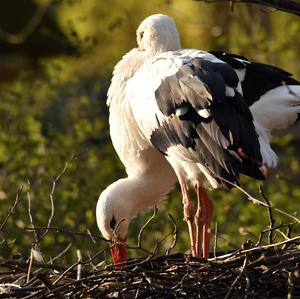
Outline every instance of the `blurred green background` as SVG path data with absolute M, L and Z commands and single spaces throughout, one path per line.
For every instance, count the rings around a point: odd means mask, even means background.
M 2 240 L 0 251 L 1 257 L 7 258 L 19 252 L 28 258 L 33 240 L 32 232 L 25 230 L 30 224 L 28 209 L 28 194 L 30 199 L 33 222 L 36 227 L 46 226 L 51 213 L 50 195 L 54 178 L 60 173 L 69 160 L 67 170 L 57 183 L 54 194 L 55 212 L 51 226 L 71 231 L 85 232 L 89 230 L 94 234 L 99 235 L 95 219 L 95 206 L 101 190 L 118 178 L 125 176 L 124 169 L 114 151 L 109 138 L 108 111 L 105 102 L 113 67 L 123 54 L 135 46 L 135 31 L 139 23 L 148 15 L 160 12 L 168 14 L 176 20 L 181 37 L 183 47 L 207 50 L 224 50 L 245 56 L 251 59 L 276 65 L 291 72 L 300 80 L 299 47 L 300 18 L 264 7 L 245 4 L 235 5 L 233 12 L 227 4 L 210 4 L 185 0 L 150 0 L 146 1 L 120 0 L 67 0 L 61 1 L 39 0 L 1 0 L 0 8 L 0 224 L 3 221 L 14 201 L 18 187 L 23 187 L 20 203 L 0 233 Z M 218 250 L 222 251 L 239 247 L 240 243 L 250 238 L 256 241 L 260 231 L 268 226 L 267 209 L 252 204 L 239 190 L 209 192 L 215 201 L 214 223 L 218 223 Z M 270 171 L 268 180 L 262 183 L 266 194 L 274 206 L 294 215 L 299 211 L 300 184 L 299 175 L 299 126 L 295 125 L 291 130 L 279 133 L 273 140 L 273 146 L 281 158 L 280 166 L 275 170 Z M 177 244 L 173 251 L 189 252 L 189 244 L 186 225 L 182 220 L 181 197 L 177 187 L 159 206 L 157 217 L 144 231 L 143 246 L 151 251 L 155 246 L 156 242 L 173 230 L 173 225 L 167 214 L 172 215 L 177 223 L 179 233 Z M 89 238 L 50 231 L 39 245 L 46 261 L 55 256 L 71 242 L 73 246 L 64 256 L 65 261 L 76 260 L 76 249 L 80 249 L 84 258 L 108 245 L 103 241 L 94 242 Z M 129 245 L 135 245 L 138 232 L 152 211 L 138 215 L 132 222 L 128 240 Z M 259 182 L 242 177 L 241 185 L 256 197 L 260 197 L 258 190 Z M 163 254 L 173 241 L 171 236 L 157 247 L 157 253 Z M 292 221 L 275 213 L 276 223 Z M 144 255 L 142 251 L 130 250 L 130 256 Z M 278 240 L 284 238 L 277 232 Z M 299 227 L 294 233 L 299 234 Z

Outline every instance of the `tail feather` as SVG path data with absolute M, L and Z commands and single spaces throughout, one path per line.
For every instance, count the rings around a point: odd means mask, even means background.
M 277 166 L 278 162 L 278 157 L 274 151 L 272 149 L 270 145 L 270 137 L 260 124 L 255 120 L 254 121 L 255 129 L 258 134 L 261 154 L 263 160 L 263 164 L 268 166 L 269 167 L 273 168 Z
M 254 118 L 269 134 L 275 129 L 281 129 L 286 128 L 293 123 L 299 118 L 300 110 L 300 85 L 283 85 L 271 90 L 266 93 L 257 101 L 250 107 L 252 113 Z

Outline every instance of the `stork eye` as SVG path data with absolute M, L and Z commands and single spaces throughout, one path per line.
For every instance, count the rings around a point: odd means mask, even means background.
M 144 35 L 144 31 L 140 32 L 140 39 L 142 39 Z
M 114 230 L 116 225 L 116 221 L 114 217 L 114 215 L 112 219 L 110 222 L 110 226 L 112 230 Z

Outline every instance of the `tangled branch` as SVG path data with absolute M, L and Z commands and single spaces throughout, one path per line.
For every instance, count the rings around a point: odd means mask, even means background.
M 60 227 L 51 226 L 54 221 L 55 203 L 54 195 L 57 184 L 66 171 L 67 163 L 62 171 L 54 178 L 50 195 L 51 207 L 51 212 L 46 227 L 39 227 L 35 225 L 31 212 L 30 182 L 28 186 L 28 210 L 31 226 L 24 229 L 30 232 L 33 240 L 29 258 L 22 258 L 0 259 L 0 298 L 111 298 L 116 296 L 127 298 L 192 298 L 196 297 L 209 298 L 274 298 L 274 296 L 282 298 L 296 298 L 300 296 L 300 285 L 299 274 L 300 254 L 299 249 L 300 243 L 299 226 L 300 222 L 298 218 L 273 206 L 261 187 L 260 192 L 263 201 L 254 197 L 239 186 L 235 186 L 254 203 L 266 209 L 269 222 L 268 227 L 261 231 L 256 243 L 249 241 L 242 244 L 234 250 L 225 254 L 217 254 L 217 239 L 223 237 L 218 235 L 217 224 L 215 228 L 215 237 L 213 253 L 209 259 L 197 258 L 182 253 L 170 254 L 175 247 L 177 242 L 179 229 L 173 217 L 169 214 L 171 228 L 169 232 L 156 241 L 152 249 L 146 248 L 143 241 L 145 237 L 144 232 L 157 218 L 157 208 L 155 208 L 153 214 L 140 229 L 136 246 L 127 246 L 128 250 L 138 251 L 147 257 L 129 259 L 122 268 L 116 269 L 113 264 L 109 264 L 106 259 L 106 253 L 109 241 L 86 230 L 82 232 L 71 231 Z M 86 245 L 100 245 L 100 250 L 94 254 L 81 251 L 73 246 L 71 242 L 67 244 L 49 260 L 44 259 L 39 247 L 52 234 L 63 235 L 70 238 L 81 238 Z M 21 189 L 17 193 L 15 202 L 0 227 L 4 227 L 16 208 L 20 199 Z M 275 212 L 280 213 L 290 218 L 294 222 L 277 224 Z M 74 257 L 70 265 L 60 262 L 67 257 Z M 161 256 L 156 256 L 162 247 L 167 253 Z M 263 235 L 267 235 L 267 244 L 263 244 Z M 172 238 L 169 244 L 165 241 Z

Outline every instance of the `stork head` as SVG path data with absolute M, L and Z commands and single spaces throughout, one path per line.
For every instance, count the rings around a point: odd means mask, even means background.
M 173 51 L 177 50 L 181 48 L 179 36 L 175 23 L 172 18 L 166 15 L 160 14 L 156 14 L 148 17 L 140 24 L 137 30 L 137 42 L 139 50 L 147 52 L 147 54 L 152 55 L 163 52 L 168 51 Z
M 130 201 L 126 199 L 126 190 L 124 190 L 124 184 L 122 184 L 122 178 L 108 187 L 102 192 L 98 200 L 96 210 L 96 214 L 97 224 L 104 238 L 108 239 L 110 243 L 111 254 L 115 264 L 118 264 L 126 261 L 126 238 L 130 221 L 133 217 L 132 212 L 130 206 Z

